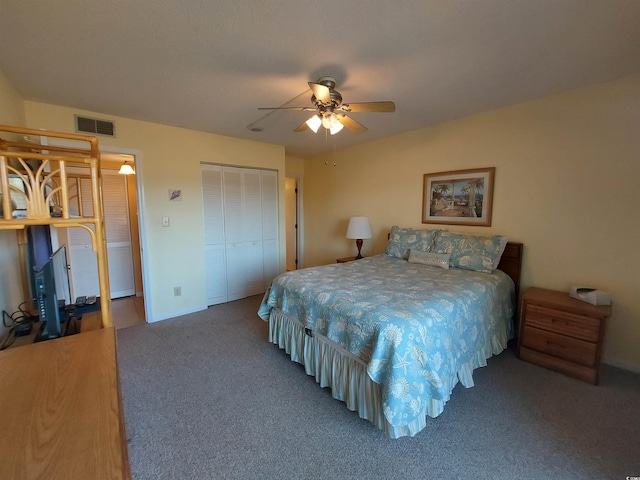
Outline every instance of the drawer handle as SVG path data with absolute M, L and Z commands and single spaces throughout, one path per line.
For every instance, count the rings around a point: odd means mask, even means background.
M 547 340 L 546 343 L 549 346 L 559 347 L 564 349 L 566 346 L 562 344 L 557 343 L 552 341 Z
M 551 318 L 552 323 L 557 324 L 565 325 L 565 326 L 569 325 L 569 323 L 568 321 L 555 318 Z

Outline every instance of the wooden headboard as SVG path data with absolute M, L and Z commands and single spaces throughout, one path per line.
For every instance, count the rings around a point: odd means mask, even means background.
M 506 246 L 498 267 L 501 270 L 511 277 L 514 282 L 517 296 L 519 292 L 523 248 L 523 244 L 516 242 L 508 242 Z

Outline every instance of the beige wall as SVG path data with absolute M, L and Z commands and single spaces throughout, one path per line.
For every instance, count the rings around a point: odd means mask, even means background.
M 141 233 L 144 246 L 143 265 L 146 261 L 145 294 L 148 321 L 154 321 L 169 318 L 206 308 L 206 281 L 204 263 L 204 236 L 200 163 L 205 162 L 279 170 L 279 204 L 284 205 L 284 182 L 285 160 L 283 147 L 150 123 L 40 103 L 25 101 L 25 108 L 28 127 L 74 132 L 74 113 L 115 121 L 117 138 L 100 138 L 101 148 L 122 148 L 136 153 L 136 174 L 142 206 L 141 217 Z M 168 202 L 168 189 L 182 189 L 184 199 L 180 202 Z M 282 240 L 280 251 L 280 269 L 285 270 L 285 246 Z M 280 238 L 284 238 L 284 209 L 280 210 Z M 166 216 L 170 217 L 170 228 L 162 228 L 162 219 Z M 182 295 L 176 298 L 172 292 L 177 285 L 181 287 Z
M 567 291 L 571 285 L 587 285 L 613 292 L 613 316 L 609 325 L 604 359 L 609 363 L 640 371 L 640 305 L 637 301 L 640 273 L 640 186 L 640 75 L 630 78 L 485 113 L 336 152 L 326 166 L 323 157 L 305 163 L 305 250 L 307 266 L 333 262 L 336 258 L 355 254 L 354 241 L 344 238 L 349 217 L 353 215 L 369 215 L 375 238 L 364 242 L 363 255 L 384 252 L 388 230 L 392 225 L 421 228 L 423 173 L 496 166 L 492 227 L 448 227 L 453 230 L 484 234 L 499 233 L 524 243 L 523 287 L 536 286 Z
M 298 178 L 304 176 L 304 161 L 302 158 L 286 156 L 285 161 L 285 169 L 286 177 L 294 178 Z
M 0 308 L 11 314 L 16 311 L 19 304 L 24 301 L 22 287 L 21 269 L 19 264 L 16 232 L 9 230 L 0 232 L 0 264 L 2 279 L 0 283 Z M 25 114 L 22 97 L 0 71 L 0 124 L 4 125 L 25 126 Z M 5 329 L 0 322 L 0 337 Z

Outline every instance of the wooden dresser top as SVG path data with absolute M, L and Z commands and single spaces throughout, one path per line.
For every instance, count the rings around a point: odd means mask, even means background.
M 116 360 L 115 328 L 107 328 L 10 349 L 0 352 L 0 410 L 3 414 L 0 451 L 4 452 L 0 468 L 0 478 L 22 479 L 49 478 L 82 479 L 116 479 L 129 478 L 126 439 L 120 400 Z

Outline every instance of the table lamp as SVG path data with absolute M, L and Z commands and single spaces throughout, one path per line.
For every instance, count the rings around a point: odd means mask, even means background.
M 354 258 L 359 259 L 363 258 L 361 254 L 361 250 L 363 242 L 363 239 L 367 239 L 372 238 L 372 234 L 368 217 L 360 216 L 350 217 L 346 238 L 352 239 L 356 239 L 356 244 L 358 251 L 358 255 Z

